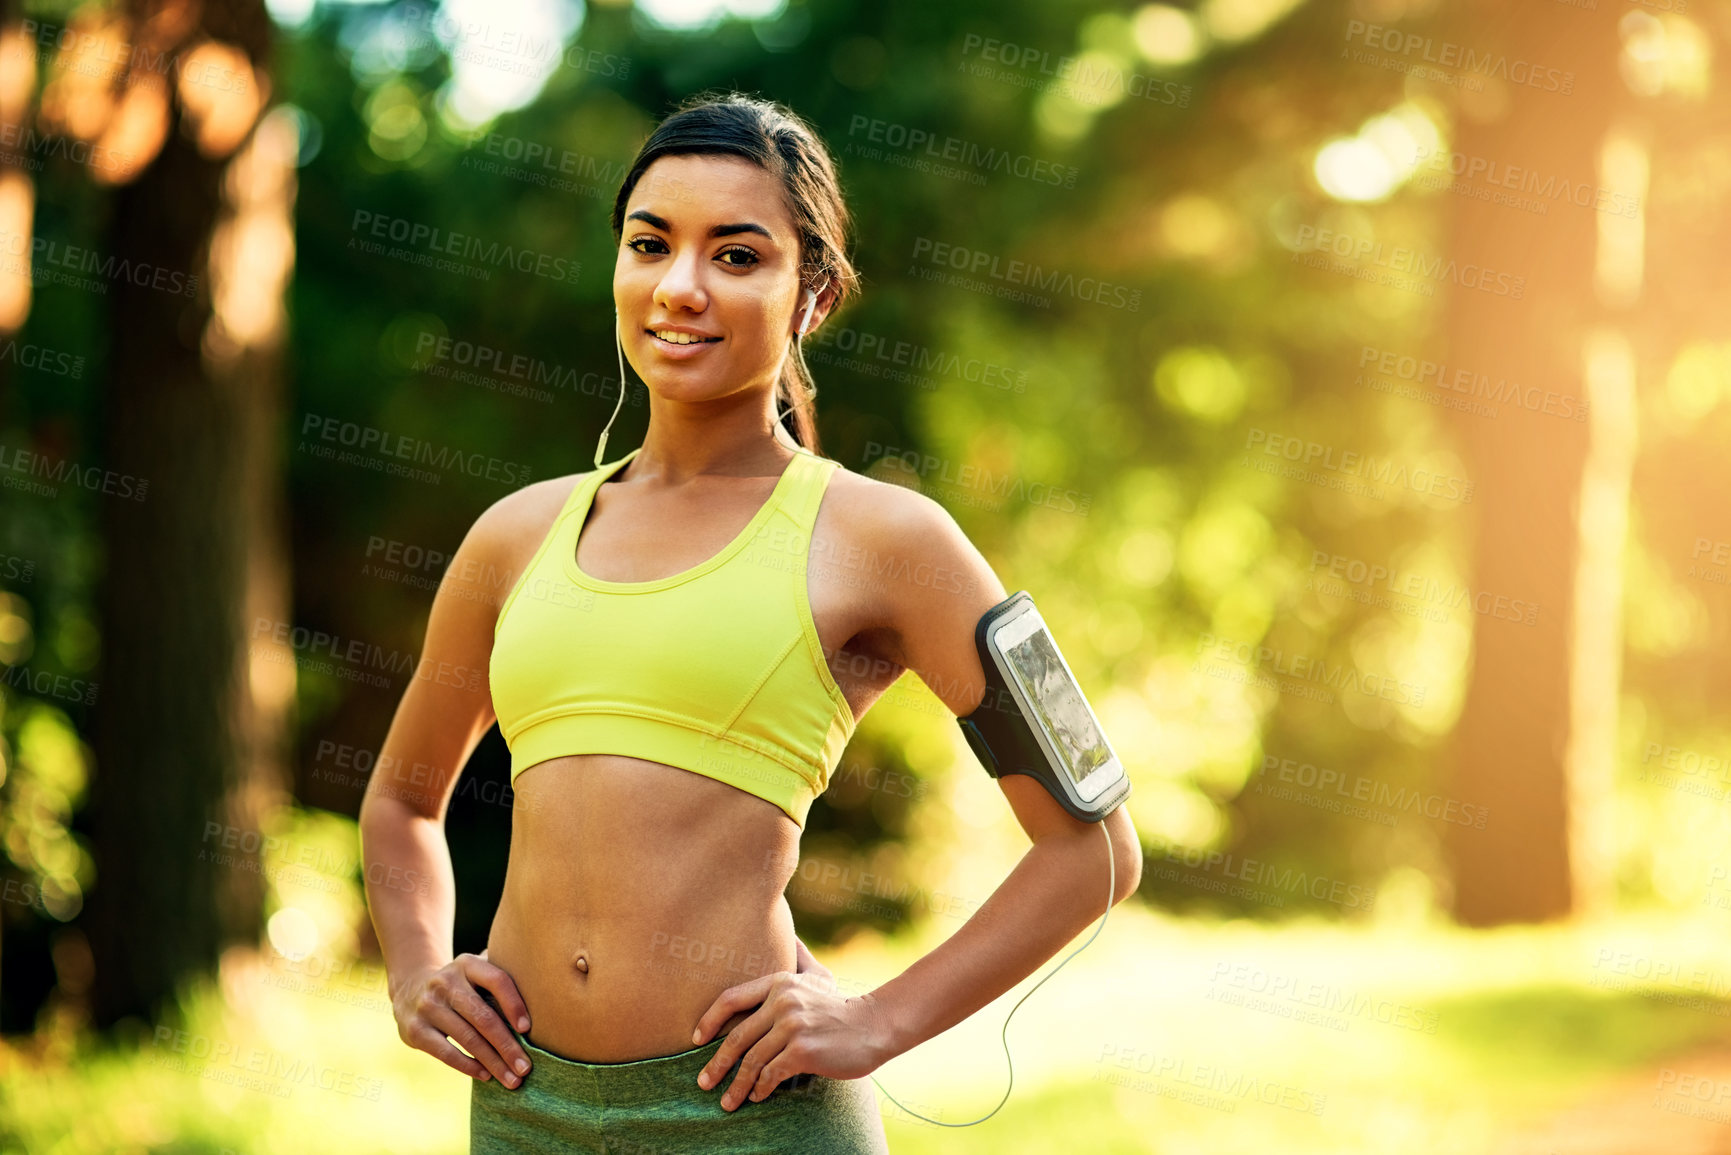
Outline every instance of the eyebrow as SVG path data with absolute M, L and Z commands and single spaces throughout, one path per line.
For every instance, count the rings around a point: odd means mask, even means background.
M 709 237 L 720 237 L 746 233 L 755 233 L 773 241 L 774 237 L 765 227 L 752 222 L 740 222 L 713 226 L 709 231 Z M 674 231 L 666 220 L 644 209 L 639 209 L 628 215 L 627 220 L 641 219 L 655 228 L 668 232 Z

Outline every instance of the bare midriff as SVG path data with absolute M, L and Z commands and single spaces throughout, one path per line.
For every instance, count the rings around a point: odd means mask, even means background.
M 531 1015 L 530 1043 L 576 1061 L 611 1063 L 665 1056 L 689 1050 L 698 1020 L 723 991 L 760 975 L 796 969 L 796 930 L 783 892 L 797 867 L 800 829 L 778 806 L 719 781 L 656 762 L 619 755 L 578 755 L 553 759 L 525 769 L 514 782 L 513 831 L 506 881 L 488 943 L 487 958 L 511 975 Z M 750 1010 L 735 1013 L 710 1039 L 748 1017 Z

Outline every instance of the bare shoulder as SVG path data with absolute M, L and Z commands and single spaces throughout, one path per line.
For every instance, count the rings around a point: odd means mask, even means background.
M 520 572 L 534 554 L 578 484 L 586 477 L 588 473 L 576 473 L 533 482 L 498 499 L 480 513 L 472 524 L 459 548 L 459 557 L 471 567 L 478 565 L 491 574 Z
M 1007 596 L 996 573 L 946 508 L 928 496 L 907 487 L 873 479 L 842 467 L 836 470 L 830 484 L 835 517 L 830 523 L 837 545 L 820 556 L 814 541 L 814 563 L 820 561 L 871 577 L 871 586 L 883 593 L 878 609 L 881 623 L 897 634 L 928 627 L 937 616 L 974 621 L 988 608 Z
M 916 544 L 908 538 L 936 536 L 941 540 L 930 544 L 939 548 L 963 549 L 977 553 L 951 515 L 942 505 L 911 487 L 881 481 L 838 465 L 830 482 L 831 501 L 841 522 L 860 543 L 880 545 L 895 542 L 908 546 Z
M 498 499 L 478 516 L 470 532 L 488 537 L 511 537 L 521 532 L 549 528 L 576 486 L 589 474 L 575 473 L 533 482 Z

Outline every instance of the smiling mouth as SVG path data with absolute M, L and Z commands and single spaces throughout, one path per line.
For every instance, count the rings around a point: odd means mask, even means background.
M 677 345 L 693 345 L 719 342 L 721 337 L 701 337 L 690 334 L 646 329 L 646 333 L 666 343 Z

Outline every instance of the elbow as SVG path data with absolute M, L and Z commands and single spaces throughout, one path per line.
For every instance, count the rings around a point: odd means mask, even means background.
M 364 841 L 378 821 L 380 814 L 375 795 L 369 790 L 363 793 L 356 820 L 359 834 Z
M 1114 905 L 1122 902 L 1136 892 L 1140 885 L 1142 870 L 1140 848 L 1135 853 L 1127 857 L 1127 862 L 1116 863 L 1115 876 Z
M 362 861 L 369 861 L 369 848 L 376 848 L 388 835 L 388 829 L 398 812 L 388 802 L 369 791 L 363 797 L 357 816 L 357 832 Z
M 1114 877 L 1113 905 L 1130 897 L 1139 887 L 1142 875 L 1143 854 L 1139 839 L 1133 829 L 1114 833 L 1111 839 L 1112 845 Z
M 356 833 L 360 860 L 364 868 L 370 857 L 368 851 L 376 843 L 378 811 L 372 803 L 371 794 L 364 794 L 356 819 Z

